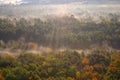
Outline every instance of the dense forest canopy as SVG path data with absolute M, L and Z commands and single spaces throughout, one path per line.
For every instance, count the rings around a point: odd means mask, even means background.
M 15 41 L 21 43 L 19 46 L 25 47 L 26 44 L 30 42 L 33 42 L 39 45 L 40 46 L 50 47 L 54 49 L 55 48 L 62 48 L 64 47 L 74 49 L 84 49 L 93 47 L 95 44 L 95 47 L 101 47 L 106 44 L 107 45 L 110 47 L 117 49 L 120 49 L 120 27 L 120 21 L 118 16 L 117 18 L 117 15 L 110 14 L 111 17 L 107 18 L 103 17 L 101 17 L 101 21 L 97 22 L 90 19 L 88 19 L 85 21 L 79 20 L 74 17 L 74 15 L 61 17 L 52 18 L 45 20 L 44 21 L 38 18 L 27 19 L 23 18 L 19 19 L 14 18 L 14 19 L 5 18 L 1 18 L 0 21 L 0 40 L 7 44 L 10 43 L 12 44 L 12 41 Z
M 120 52 L 114 51 L 114 52 L 112 51 L 110 52 L 102 50 L 96 50 L 87 55 L 85 55 L 86 53 L 79 54 L 78 52 L 74 51 L 67 51 L 54 53 L 42 54 L 24 53 L 23 53 L 18 56 L 16 56 L 12 54 L 0 54 L 0 80 L 119 80 L 120 78 L 120 56 Z

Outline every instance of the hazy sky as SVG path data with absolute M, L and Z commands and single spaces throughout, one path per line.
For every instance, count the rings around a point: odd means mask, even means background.
M 120 4 L 120 0 L 0 0 L 0 4 L 15 4 L 13 5 L 25 3 L 28 4 L 65 4 L 78 2 L 84 4 Z

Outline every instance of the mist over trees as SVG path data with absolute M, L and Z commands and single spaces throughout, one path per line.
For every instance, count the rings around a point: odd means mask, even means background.
M 120 0 L 0 0 L 0 80 L 120 80 Z
M 82 20 L 78 20 L 74 15 L 61 17 L 56 17 L 48 18 L 45 20 L 38 18 L 0 18 L 0 80 L 120 80 L 120 50 L 120 22 L 119 15 L 111 14 L 110 13 L 108 17 L 99 16 L 100 20 L 101 21 L 93 21 L 92 17 Z M 88 48 L 88 53 L 87 51 Z
M 19 19 L 14 18 L 14 19 L 5 18 L 1 18 L 0 21 L 0 40 L 1 40 L 5 43 L 11 43 L 12 45 L 12 41 L 16 41 L 20 42 L 21 40 L 21 44 L 30 43 L 28 42 L 33 42 L 39 45 L 40 46 L 48 46 L 52 48 L 61 48 L 63 47 L 75 49 L 81 49 L 90 48 L 95 45 L 100 47 L 106 44 L 107 45 L 113 48 L 119 49 L 120 42 L 120 30 L 119 25 L 120 27 L 120 22 L 118 18 L 114 15 L 111 14 L 111 18 L 102 18 L 101 16 L 101 22 L 98 23 L 98 22 L 88 20 L 87 22 L 85 21 L 80 21 L 75 18 L 73 17 L 75 16 L 66 17 L 68 16 L 56 18 L 51 18 L 44 21 L 40 19 L 27 19 L 23 18 Z

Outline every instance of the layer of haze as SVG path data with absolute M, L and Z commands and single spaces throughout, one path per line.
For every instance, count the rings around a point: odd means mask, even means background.
M 104 16 L 105 14 L 103 13 L 116 13 L 120 12 L 120 0 L 0 0 L 0 16 L 6 16 L 10 15 L 15 16 L 41 16 L 43 17 L 45 15 L 57 15 L 61 16 L 66 15 L 84 16 L 88 15 L 88 14 L 92 16 L 93 15 L 101 15 L 101 12 Z

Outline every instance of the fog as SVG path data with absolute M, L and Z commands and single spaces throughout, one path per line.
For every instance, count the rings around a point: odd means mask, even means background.
M 91 4 L 84 4 L 80 2 L 73 2 L 75 3 L 63 4 L 55 4 L 49 5 L 31 4 L 14 5 L 1 5 L 0 8 L 0 17 L 8 17 L 13 18 L 11 17 L 18 18 L 24 17 L 29 18 L 42 18 L 44 19 L 53 17 L 58 16 L 56 17 L 68 16 L 73 15 L 77 18 L 79 19 L 82 18 L 92 17 L 97 20 L 99 16 L 106 16 L 110 13 L 112 13 L 119 14 L 120 12 L 119 10 L 120 8 L 119 4 L 93 4 L 95 5 Z

